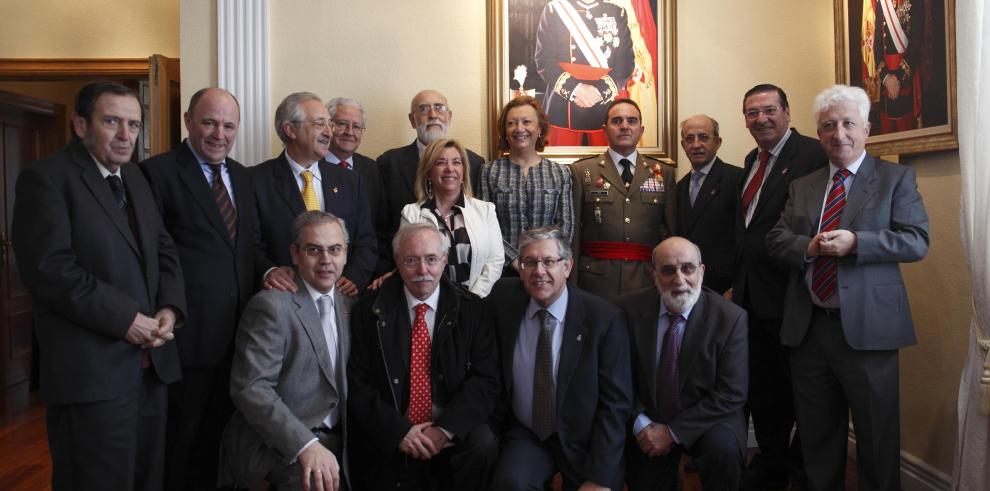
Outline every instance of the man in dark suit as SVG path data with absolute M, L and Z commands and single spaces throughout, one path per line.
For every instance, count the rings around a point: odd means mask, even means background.
M 564 490 L 622 490 L 625 437 L 633 400 L 628 334 L 622 313 L 614 305 L 566 283 L 574 262 L 570 248 L 557 228 L 538 228 L 523 232 L 519 239 L 520 278 L 506 278 L 499 281 L 488 298 L 496 321 L 504 390 L 499 417 L 504 427 L 501 452 L 495 472 L 493 490 L 543 489 L 557 470 L 563 474 Z
M 255 488 L 262 478 L 279 489 L 297 490 L 306 489 L 329 490 L 347 489 L 347 392 L 346 369 L 350 347 L 350 315 L 353 299 L 341 293 L 336 284 L 347 260 L 347 231 L 340 219 L 326 212 L 306 211 L 292 223 L 290 252 L 295 269 L 296 292 L 264 290 L 251 299 L 240 321 L 232 363 L 230 391 L 236 410 L 224 432 L 220 458 L 220 484 Z
M 385 196 L 383 190 L 381 174 L 377 162 L 357 152 L 367 127 L 366 113 L 363 106 L 357 99 L 338 97 L 330 100 L 326 104 L 329 115 L 334 124 L 334 130 L 325 159 L 329 162 L 357 172 L 361 177 L 369 207 L 369 215 L 372 219 L 378 240 L 379 259 L 376 266 L 374 277 L 378 277 L 390 269 L 391 261 L 384 260 L 381 256 L 381 252 L 386 250 L 391 246 L 386 245 L 389 239 L 385 236 L 386 224 L 384 212 L 385 208 Z
M 655 286 L 622 296 L 616 301 L 629 320 L 636 399 L 633 433 L 636 439 L 627 446 L 628 466 L 627 482 L 630 490 L 678 490 L 678 465 L 682 452 L 687 452 L 699 468 L 704 489 L 734 491 L 738 489 L 746 448 L 746 424 L 743 413 L 748 381 L 747 321 L 745 311 L 702 285 L 707 268 L 701 261 L 701 253 L 697 246 L 680 237 L 671 237 L 656 247 L 653 252 Z
M 408 118 L 411 126 L 416 132 L 417 138 L 409 145 L 388 150 L 378 157 L 377 162 L 381 173 L 385 198 L 385 216 L 386 224 L 384 237 L 389 246 L 392 237 L 399 228 L 402 208 L 407 204 L 416 202 L 415 193 L 415 178 L 420 156 L 425 148 L 436 139 L 446 137 L 453 118 L 453 112 L 445 96 L 434 90 L 424 90 L 416 94 L 411 103 Z M 472 188 L 477 195 L 479 189 L 480 167 L 486 160 L 468 149 L 468 157 L 470 162 L 469 175 Z M 391 262 L 393 256 L 392 251 L 384 251 L 380 254 L 384 260 Z
M 694 115 L 681 122 L 681 145 L 691 164 L 692 170 L 677 183 L 677 205 L 679 233 L 697 245 L 705 259 L 704 285 L 722 294 L 732 286 L 735 257 L 735 237 L 733 232 L 738 212 L 738 188 L 744 172 L 738 167 L 724 162 L 716 156 L 721 143 L 718 122 L 705 115 Z
M 244 306 L 256 290 L 254 196 L 247 170 L 228 155 L 234 143 L 239 125 L 239 106 L 235 98 L 222 88 L 204 88 L 193 95 L 184 118 L 189 138 L 171 151 L 145 161 L 141 165 L 167 229 L 174 240 L 184 272 L 186 297 L 188 308 L 184 328 L 175 333 L 183 372 L 183 380 L 169 385 L 169 405 L 166 445 L 166 489 L 215 489 L 218 449 L 223 428 L 233 409 L 229 396 L 230 359 L 238 318 Z
M 841 489 L 844 485 L 849 411 L 856 434 L 859 489 L 900 490 L 900 443 L 898 349 L 916 343 L 907 295 L 898 264 L 922 260 L 929 247 L 929 221 L 911 168 L 874 158 L 865 152 L 865 142 L 870 132 L 868 96 L 862 88 L 836 85 L 817 95 L 814 106 L 819 136 L 831 165 L 793 182 L 785 211 L 768 237 L 771 254 L 791 267 L 781 337 L 783 344 L 789 347 L 797 413 L 810 489 L 820 490 Z
M 277 107 L 275 119 L 276 132 L 285 145 L 284 151 L 277 157 L 260 164 L 251 170 L 255 189 L 257 213 L 265 255 L 281 268 L 265 275 L 265 287 L 293 289 L 294 285 L 287 267 L 290 263 L 289 251 L 291 223 L 301 212 L 319 210 L 330 212 L 344 221 L 350 239 L 347 264 L 336 285 L 344 295 L 354 296 L 369 283 L 377 262 L 377 243 L 364 187 L 360 175 L 324 161 L 333 135 L 333 122 L 319 97 L 309 92 L 299 92 L 288 95 Z
M 363 297 L 355 307 L 355 328 L 350 370 L 350 407 L 354 462 L 360 462 L 361 468 L 355 470 L 355 488 L 371 490 L 427 488 L 431 481 L 446 490 L 487 489 L 498 454 L 498 442 L 487 421 L 491 415 L 500 392 L 497 351 L 491 317 L 481 299 L 443 278 L 449 244 L 431 223 L 419 223 L 400 228 L 394 239 L 399 275 L 392 275 L 378 290 Z
M 39 347 L 41 395 L 47 404 L 47 431 L 53 467 L 52 489 L 161 489 L 164 479 L 166 384 L 180 379 L 179 357 L 172 330 L 185 311 L 183 279 L 175 247 L 158 214 L 149 186 L 139 168 L 129 162 L 142 124 L 142 108 L 134 90 L 112 83 L 94 82 L 80 89 L 72 118 L 73 140 L 66 148 L 27 167 L 18 177 L 11 235 L 20 273 L 33 298 L 35 332 Z
M 791 432 L 795 422 L 787 350 L 781 346 L 779 335 L 783 310 L 787 269 L 769 256 L 765 236 L 775 224 L 786 202 L 788 185 L 795 179 L 826 165 L 827 160 L 818 140 L 800 135 L 794 128 L 788 128 L 790 116 L 786 94 L 777 86 L 762 83 L 750 89 L 744 97 L 743 109 L 746 125 L 758 146 L 746 156 L 740 195 L 739 215 L 736 220 L 736 275 L 729 297 L 747 311 L 749 321 L 750 381 L 747 410 L 751 415 L 760 452 L 753 458 L 742 479 L 741 486 L 744 491 L 786 487 L 789 477 L 800 485 L 803 478 L 798 435 L 791 442 Z

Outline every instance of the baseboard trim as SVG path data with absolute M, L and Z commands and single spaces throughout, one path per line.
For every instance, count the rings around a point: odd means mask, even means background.
M 901 491 L 948 491 L 951 487 L 951 478 L 947 475 L 905 451 L 901 450 L 900 457 Z M 849 458 L 856 459 L 856 443 L 854 431 L 850 428 L 847 447 Z

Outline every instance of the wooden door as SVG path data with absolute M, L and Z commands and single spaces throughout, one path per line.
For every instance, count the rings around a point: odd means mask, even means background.
M 0 90 L 0 185 L 3 193 L 0 209 L 0 381 L 5 389 L 27 381 L 31 375 L 33 342 L 31 304 L 29 295 L 18 273 L 10 240 L 10 225 L 15 197 L 15 184 L 21 169 L 43 156 L 50 154 L 65 144 L 65 109 L 62 105 Z
M 181 142 L 181 102 L 179 60 L 161 55 L 154 55 L 149 58 L 149 71 L 148 75 L 149 87 L 149 117 L 147 121 L 150 129 L 149 135 L 150 141 L 150 157 L 169 151 Z

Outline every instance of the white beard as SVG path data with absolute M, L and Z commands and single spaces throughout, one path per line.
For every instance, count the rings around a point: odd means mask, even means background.
M 439 125 L 441 129 L 430 128 L 430 122 L 417 126 L 417 136 L 420 141 L 427 145 L 431 143 L 437 139 L 445 137 L 447 133 L 447 124 L 437 121 L 433 121 L 433 123 Z
M 701 289 L 700 283 L 696 288 L 688 289 L 676 293 L 672 290 L 666 291 L 661 290 L 661 298 L 668 310 L 675 313 L 681 313 L 685 312 L 695 304 L 700 297 Z

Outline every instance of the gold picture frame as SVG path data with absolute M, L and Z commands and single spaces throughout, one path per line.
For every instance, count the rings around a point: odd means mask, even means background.
M 676 20 L 675 0 L 611 0 L 607 3 L 623 5 L 628 14 L 634 56 L 638 56 L 630 83 L 617 88 L 618 94 L 625 88 L 638 96 L 646 129 L 638 150 L 674 165 L 677 154 L 676 67 Z M 489 141 L 490 155 L 500 156 L 498 118 L 499 112 L 511 98 L 513 93 L 526 93 L 535 97 L 543 103 L 547 86 L 536 69 L 531 47 L 535 45 L 540 15 L 551 1 L 545 0 L 488 0 L 488 71 Z M 605 146 L 548 146 L 541 152 L 546 156 L 563 164 L 604 152 Z M 647 13 L 652 13 L 654 24 L 639 26 L 639 17 L 645 18 Z M 653 65 L 652 70 L 642 70 L 640 60 Z M 652 27 L 656 44 L 648 42 L 648 33 Z M 520 66 L 526 66 L 520 81 Z M 656 101 L 645 105 L 640 101 Z M 636 33 L 642 34 L 637 40 Z
M 867 150 L 873 155 L 892 155 L 911 154 L 958 149 L 954 0 L 834 0 L 835 28 L 835 66 L 837 82 L 862 87 L 870 96 L 872 105 L 870 114 L 871 134 L 867 141 Z

